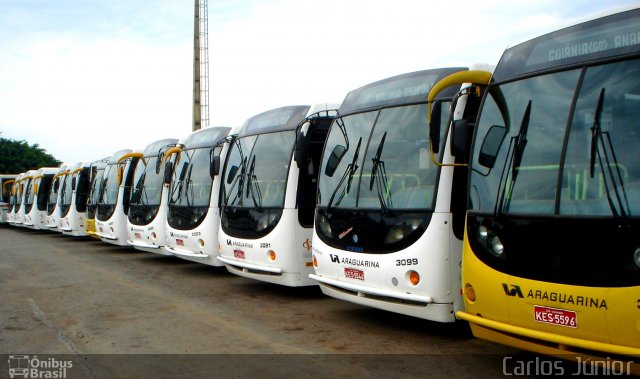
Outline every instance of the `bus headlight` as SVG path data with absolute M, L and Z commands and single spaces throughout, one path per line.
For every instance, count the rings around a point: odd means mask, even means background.
M 637 266 L 640 267 L 640 248 L 638 248 L 635 250 L 634 257 L 634 261 Z
M 504 248 L 503 244 L 498 236 L 494 236 L 491 240 L 491 247 L 492 251 L 496 256 L 500 256 L 503 254 Z
M 326 216 L 319 214 L 317 218 L 317 223 L 318 227 L 323 234 L 327 236 L 332 236 L 332 232 L 330 224 Z
M 476 234 L 477 241 L 487 250 L 493 255 L 497 257 L 502 257 L 504 252 L 504 246 L 500 238 L 488 227 L 484 225 L 480 225 L 477 229 Z
M 385 243 L 389 244 L 400 241 L 405 238 L 416 230 L 421 225 L 422 219 L 410 219 L 408 220 L 403 220 L 392 227 L 385 238 Z

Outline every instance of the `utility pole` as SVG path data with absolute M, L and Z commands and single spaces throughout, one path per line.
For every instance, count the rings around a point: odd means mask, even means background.
M 208 7 L 207 0 L 194 0 L 194 46 L 193 55 L 194 59 L 193 64 L 193 116 L 192 131 L 200 130 L 203 127 L 208 127 L 209 119 L 209 93 L 208 40 Z

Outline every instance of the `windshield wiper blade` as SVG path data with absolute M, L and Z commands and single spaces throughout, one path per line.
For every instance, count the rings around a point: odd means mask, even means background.
M 388 186 L 388 178 L 385 166 L 385 162 L 380 159 L 384 146 L 387 134 L 386 130 L 381 139 L 375 155 L 372 159 L 372 168 L 369 186 L 369 190 L 372 190 L 375 181 L 377 194 L 383 214 L 389 214 L 389 206 L 391 206 L 391 198 L 389 198 L 388 203 L 385 197 Z
M 529 100 L 523 116 L 518 134 L 516 137 L 515 146 L 513 152 L 513 159 L 512 168 L 511 181 L 514 182 L 517 176 L 522 159 L 523 153 L 527 143 L 527 138 L 528 128 L 530 121 L 531 106 L 532 102 Z
M 590 177 L 594 179 L 595 173 L 595 163 L 597 158 L 604 181 L 605 191 L 610 208 L 614 217 L 627 217 L 628 213 L 625 209 L 625 204 L 628 210 L 628 201 L 621 172 L 610 137 L 609 132 L 603 132 L 601 126 L 601 117 L 605 96 L 605 88 L 602 88 L 599 95 L 598 102 L 591 131 L 590 171 Z M 612 164 L 607 151 L 605 143 L 605 135 L 613 160 Z M 610 191 L 614 192 L 615 198 L 618 206 L 617 208 Z M 611 182 L 611 191 L 606 178 L 608 177 Z M 612 165 L 616 168 L 617 178 L 613 171 Z M 601 153 L 599 146 L 603 149 Z M 620 214 L 617 212 L 619 207 Z M 600 141 L 600 146 L 597 142 Z
M 257 178 L 254 173 L 255 171 L 255 165 L 256 157 L 254 154 L 247 174 L 247 186 L 246 195 L 248 198 L 250 193 L 255 207 L 260 211 L 262 207 L 262 197 L 261 192 L 259 186 L 257 182 Z M 256 192 L 257 194 L 257 201 L 256 198 Z
M 593 124 L 591 128 L 591 137 L 590 160 L 590 177 L 593 178 L 595 173 L 595 164 L 598 147 L 597 146 L 598 139 L 602 137 L 601 134 L 601 114 L 603 109 L 603 105 L 605 96 L 605 88 L 602 88 L 599 95 L 598 101 L 595 112 Z
M 359 154 L 359 150 L 361 145 L 362 137 L 360 137 L 351 163 L 347 165 L 345 170 L 341 178 L 333 192 L 329 200 L 326 211 L 328 212 L 331 208 L 336 195 L 342 186 L 345 180 L 348 177 L 347 185 L 345 190 L 341 194 L 336 203 L 336 204 L 340 204 L 345 195 L 349 192 L 350 188 L 350 184 L 352 179 L 352 175 L 358 167 L 356 163 Z
M 505 162 L 500 179 L 497 193 L 498 199 L 495 205 L 494 214 L 497 218 L 508 206 L 511 196 L 507 191 L 512 191 L 518 174 L 523 155 L 527 142 L 527 136 L 531 113 L 532 101 L 529 100 L 522 118 L 519 129 L 518 134 L 510 138 L 509 148 L 507 152 L 508 156 Z M 510 169 L 509 179 L 503 179 L 505 174 Z M 506 180 L 509 180 L 510 184 L 507 186 Z

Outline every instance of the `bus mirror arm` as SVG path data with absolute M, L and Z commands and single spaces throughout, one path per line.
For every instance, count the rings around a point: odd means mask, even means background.
M 167 185 L 170 184 L 173 174 L 173 162 L 168 160 L 165 164 L 165 169 L 164 174 L 163 183 Z

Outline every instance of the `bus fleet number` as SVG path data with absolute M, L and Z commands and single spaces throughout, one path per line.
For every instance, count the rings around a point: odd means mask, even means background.
M 418 259 L 416 258 L 408 258 L 406 259 L 402 259 L 396 260 L 396 266 L 404 266 L 417 265 L 418 263 Z

